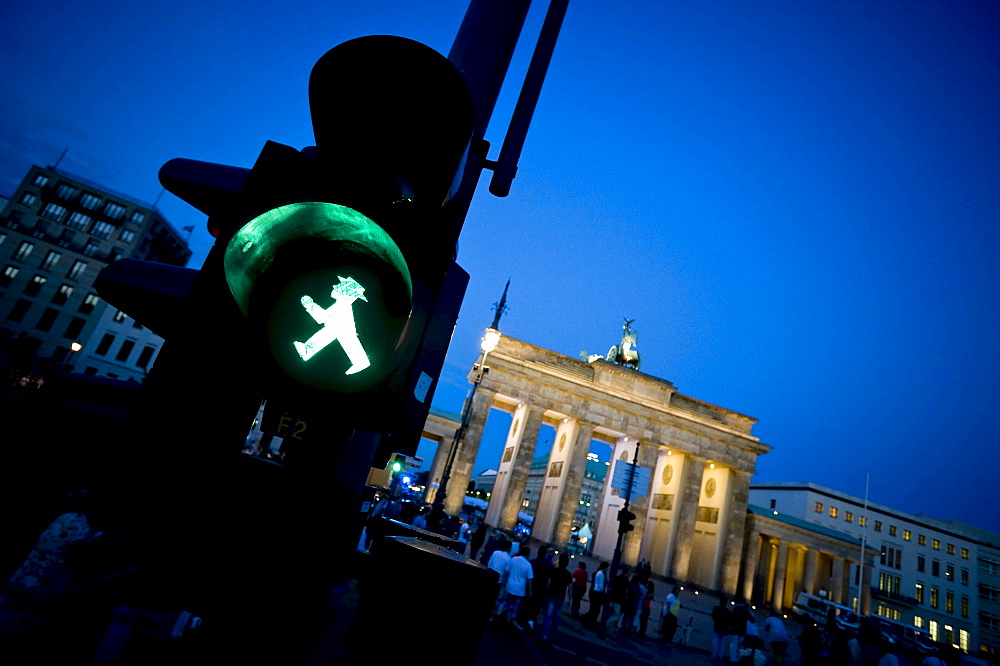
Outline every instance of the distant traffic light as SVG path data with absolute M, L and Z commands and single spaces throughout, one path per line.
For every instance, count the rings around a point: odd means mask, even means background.
M 622 534 L 626 533 L 635 529 L 635 525 L 631 522 L 637 518 L 636 514 L 623 507 L 618 513 L 619 528 L 618 531 Z

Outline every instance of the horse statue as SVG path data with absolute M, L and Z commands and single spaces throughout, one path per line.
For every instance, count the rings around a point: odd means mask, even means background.
M 616 364 L 636 370 L 639 370 L 640 357 L 638 352 L 634 348 L 637 342 L 637 332 L 631 331 L 631 325 L 635 320 L 630 320 L 625 318 L 621 343 L 611 347 L 605 359 Z

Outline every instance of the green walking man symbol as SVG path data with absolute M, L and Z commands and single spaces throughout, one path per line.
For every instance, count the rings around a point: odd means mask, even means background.
M 335 301 L 329 308 L 324 308 L 314 302 L 309 295 L 302 296 L 301 303 L 308 314 L 322 327 L 305 342 L 294 341 L 293 345 L 303 361 L 307 361 L 334 341 L 339 341 L 351 364 L 345 374 L 356 374 L 372 365 L 357 334 L 353 309 L 354 302 L 359 299 L 367 302 L 364 292 L 364 287 L 351 277 L 338 276 L 339 284 L 333 285 L 331 295 Z

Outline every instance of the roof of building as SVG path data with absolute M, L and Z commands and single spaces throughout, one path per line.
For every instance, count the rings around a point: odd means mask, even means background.
M 844 541 L 852 544 L 856 544 L 860 547 L 861 541 L 860 539 L 827 527 L 809 522 L 791 515 L 782 513 L 776 510 L 769 509 L 751 504 L 748 504 L 748 511 L 756 515 L 760 515 L 769 519 L 784 523 L 803 530 L 819 534 Z

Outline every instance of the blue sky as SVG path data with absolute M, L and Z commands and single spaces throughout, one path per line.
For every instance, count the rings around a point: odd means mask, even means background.
M 494 198 L 484 175 L 461 237 L 458 261 L 472 276 L 434 405 L 458 413 L 468 386 L 465 378 L 504 284 L 512 278 L 503 333 L 567 355 L 605 351 L 618 340 L 624 316 L 635 320 L 643 372 L 675 382 L 680 392 L 760 419 L 754 433 L 775 449 L 758 462 L 758 481 L 810 481 L 862 497 L 870 473 L 872 501 L 915 513 L 960 520 L 1000 532 L 1000 516 L 993 501 L 997 462 L 994 399 L 1000 389 L 997 285 L 1000 211 L 1000 7 L 990 0 L 901 2 L 647 1 L 620 3 L 572 0 L 509 197 Z M 175 1 L 62 3 L 42 0 L 0 8 L 5 34 L 0 85 L 0 194 L 10 194 L 31 163 L 52 164 L 67 150 L 60 166 L 149 202 L 161 195 L 156 172 L 170 158 L 182 157 L 250 167 L 267 139 L 300 148 L 313 144 L 307 94 L 308 72 L 323 53 L 345 40 L 368 34 L 401 34 L 448 53 L 468 4 L 460 0 L 340 2 Z M 535 2 L 488 133 L 495 159 L 546 5 Z M 211 246 L 202 215 L 167 193 L 159 203 L 175 226 L 197 225 L 191 240 L 198 266 Z M 493 442 L 476 467 L 494 466 L 500 451 Z

